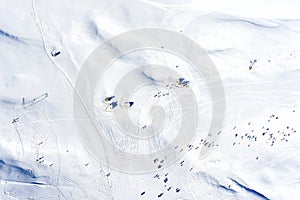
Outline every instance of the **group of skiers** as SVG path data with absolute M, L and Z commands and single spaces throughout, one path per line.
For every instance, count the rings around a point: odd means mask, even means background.
M 268 125 L 269 126 L 264 126 L 262 127 L 262 131 L 258 131 L 261 133 L 262 138 L 267 138 L 265 139 L 265 143 L 271 145 L 269 146 L 274 146 L 276 142 L 280 141 L 283 142 L 288 142 L 288 137 L 292 136 L 293 133 L 297 133 L 295 129 L 288 126 L 286 128 L 279 130 L 275 130 L 269 127 L 270 125 L 269 123 L 273 121 L 273 120 L 277 120 L 280 118 L 279 117 L 272 114 L 267 121 Z M 247 133 L 239 134 L 241 133 L 233 133 L 235 134 L 234 136 L 236 141 L 232 143 L 234 144 L 232 145 L 240 145 L 242 141 L 243 141 L 247 140 L 249 148 L 252 142 L 257 142 L 259 137 L 258 138 L 257 131 L 256 131 L 252 129 L 251 131 L 247 131 Z M 236 127 L 232 128 L 235 132 Z M 249 121 L 248 125 L 252 124 Z

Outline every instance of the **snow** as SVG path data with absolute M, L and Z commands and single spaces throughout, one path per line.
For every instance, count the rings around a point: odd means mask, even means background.
M 0 3 L 0 157 L 0 199 L 151 199 L 296 199 L 300 194 L 300 159 L 298 155 L 300 148 L 300 52 L 299 48 L 300 38 L 300 4 L 297 0 L 277 1 L 244 1 L 230 0 L 225 2 L 214 0 L 209 1 L 179 0 L 111 0 L 63 1 L 53 0 L 48 2 L 35 0 L 19 1 L 11 0 Z M 160 156 L 152 165 L 160 169 L 134 174 L 108 165 L 99 160 L 91 151 L 78 132 L 73 106 L 74 88 L 80 70 L 93 51 L 106 40 L 125 32 L 143 28 L 164 28 L 183 35 L 198 43 L 208 54 L 218 71 L 223 83 L 225 95 L 225 118 L 219 140 L 212 143 L 207 136 L 212 115 L 212 103 L 205 79 L 194 71 L 191 63 L 161 48 L 157 50 L 149 49 L 131 52 L 112 62 L 109 68 L 97 83 L 93 100 L 97 122 L 105 131 L 105 138 L 122 151 L 138 154 L 158 152 L 176 138 L 182 122 L 182 106 L 176 97 L 176 91 L 193 91 L 196 97 L 199 123 L 193 143 L 182 151 L 182 157 L 173 160 Z M 136 88 L 129 96 L 134 103 L 132 107 L 126 109 L 129 117 L 144 135 L 132 138 L 119 130 L 123 123 L 117 123 L 113 113 L 105 110 L 104 98 L 114 95 L 119 104 L 116 108 L 123 112 L 119 105 L 127 101 L 122 92 L 114 94 L 114 89 L 127 72 L 133 72 L 130 77 L 135 85 L 144 81 L 149 85 Z M 164 115 L 159 112 L 150 113 L 154 106 L 165 109 L 164 132 L 160 134 L 156 127 L 150 127 L 154 116 Z M 191 82 L 187 88 L 169 88 L 180 76 Z M 147 64 L 170 66 L 176 74 L 161 73 Z M 204 158 L 200 156 L 200 150 L 210 148 L 211 153 Z M 90 143 L 96 150 L 100 144 L 95 140 Z M 174 146 L 174 155 L 181 151 L 181 147 Z M 250 61 L 258 60 L 249 71 Z M 62 53 L 54 57 L 50 54 L 54 51 Z M 154 133 L 145 140 L 140 138 Z M 25 107 L 21 102 L 25 98 Z

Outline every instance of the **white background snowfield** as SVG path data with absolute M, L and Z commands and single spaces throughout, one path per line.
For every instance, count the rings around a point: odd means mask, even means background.
M 295 0 L 279 1 L 262 1 L 258 0 L 246 1 L 232 0 L 226 1 L 206 0 L 86 0 L 53 0 L 49 1 L 27 0 L 22 1 L 10 0 L 0 0 L 0 200 L 16 199 L 25 200 L 48 199 L 101 200 L 166 199 L 170 200 L 181 199 L 266 199 L 291 200 L 300 197 L 300 51 L 300 2 Z M 121 172 L 107 167 L 90 155 L 80 141 L 73 118 L 73 88 L 80 68 L 85 60 L 94 49 L 106 40 L 121 33 L 139 28 L 155 27 L 168 29 L 182 34 L 194 40 L 207 51 L 219 72 L 224 85 L 226 102 L 226 116 L 220 139 L 216 144 L 206 141 L 206 132 L 199 131 L 195 140 L 183 157 L 172 165 L 156 172 L 135 175 Z M 146 129 L 150 119 L 146 104 L 154 101 L 169 110 L 172 117 L 168 117 L 164 140 L 154 140 L 152 149 L 139 149 L 134 141 L 125 140 L 115 129 L 111 113 L 106 111 L 102 100 L 107 95 L 112 95 L 112 89 L 118 76 L 110 76 L 103 80 L 95 94 L 95 106 L 96 114 L 109 139 L 129 151 L 140 153 L 144 151 L 157 151 L 175 136 L 180 118 L 179 108 L 172 95 L 158 96 L 167 93 L 170 89 L 151 87 L 134 95 L 135 103 L 129 112 L 133 122 Z M 149 60 L 181 70 L 187 64 L 171 56 L 155 53 L 140 53 Z M 205 92 L 200 95 L 203 127 L 207 126 L 210 115 L 210 105 Z M 141 63 L 137 54 L 120 63 L 124 66 Z M 205 159 L 199 159 L 200 148 L 205 147 L 214 149 Z M 154 165 L 163 165 L 163 160 L 154 160 Z M 183 75 L 188 76 L 189 70 L 182 70 Z M 191 87 L 196 84 L 201 84 L 191 80 Z

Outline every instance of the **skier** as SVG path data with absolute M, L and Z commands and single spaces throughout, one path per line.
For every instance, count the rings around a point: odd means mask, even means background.
M 12 123 L 15 123 L 19 121 L 19 118 L 14 118 L 16 119 L 13 119 Z

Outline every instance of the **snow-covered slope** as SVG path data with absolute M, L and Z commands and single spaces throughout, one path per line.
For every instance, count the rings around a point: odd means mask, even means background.
M 300 148 L 300 47 L 300 2 L 295 0 L 279 1 L 244 1 L 232 0 L 228 1 L 164 0 L 133 0 L 39 1 L 35 0 L 17 1 L 2 1 L 0 5 L 0 191 L 0 199 L 93 199 L 97 200 L 114 199 L 295 199 L 300 196 L 300 159 L 298 155 Z M 170 88 L 156 84 L 156 80 L 162 74 L 155 74 L 146 67 L 140 69 L 134 79 L 138 80 L 144 78 L 140 73 L 149 78 L 151 84 L 133 95 L 134 104 L 129 112 L 130 118 L 144 130 L 151 121 L 149 110 L 154 105 L 159 105 L 169 111 L 162 137 L 154 138 L 147 149 L 148 141 L 127 140 L 118 130 L 111 112 L 107 112 L 102 98 L 113 94 L 113 90 L 124 73 L 136 66 L 152 63 L 176 68 L 177 72 L 191 81 L 191 88 L 197 85 L 197 97 L 200 123 L 193 143 L 179 160 L 154 172 L 136 174 L 126 173 L 111 168 L 91 155 L 81 141 L 73 115 L 73 100 L 74 88 L 79 71 L 87 58 L 104 41 L 119 34 L 136 29 L 153 27 L 171 30 L 188 37 L 204 48 L 218 70 L 224 86 L 226 107 L 225 118 L 219 141 L 213 144 L 206 141 L 207 132 L 212 113 L 209 92 L 200 78 L 193 78 L 194 74 L 187 62 L 173 55 L 159 51 L 144 50 L 130 54 L 112 64 L 107 76 L 98 82 L 95 98 L 95 114 L 99 123 L 104 128 L 107 138 L 116 146 L 120 145 L 124 151 L 139 153 L 158 151 L 175 137 L 181 121 L 180 107 Z M 211 153 L 206 157 L 200 159 L 199 155 L 202 148 L 212 148 Z M 170 93 L 158 99 L 158 95 Z M 56 57 L 51 55 L 60 52 Z

